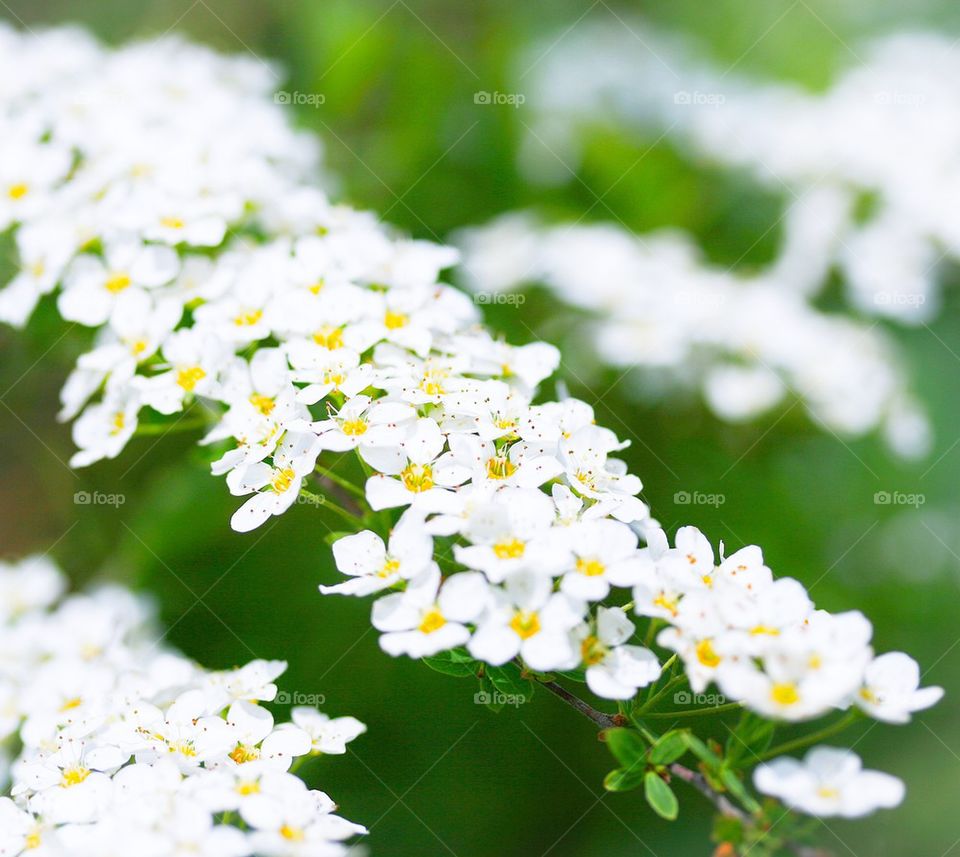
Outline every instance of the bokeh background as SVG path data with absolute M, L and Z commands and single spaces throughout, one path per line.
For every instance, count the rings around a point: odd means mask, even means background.
M 388 662 L 368 625 L 369 602 L 319 597 L 316 587 L 337 577 L 324 536 L 335 522 L 303 505 L 251 535 L 233 534 L 227 523 L 235 504 L 222 480 L 210 478 L 190 436 L 136 439 L 119 460 L 74 473 L 64 464 L 72 452 L 68 429 L 56 423 L 57 391 L 84 340 L 42 314 L 23 335 L 0 331 L 0 550 L 7 556 L 49 550 L 78 585 L 101 576 L 117 578 L 154 595 L 171 643 L 210 667 L 228 667 L 259 656 L 288 659 L 282 690 L 325 697 L 324 711 L 355 714 L 371 726 L 345 757 L 313 760 L 306 776 L 335 795 L 347 817 L 373 825 L 369 844 L 378 856 L 708 854 L 709 808 L 695 793 L 683 792 L 681 820 L 671 825 L 651 815 L 638 793 L 604 795 L 600 780 L 613 763 L 589 724 L 545 694 L 496 716 L 473 701 L 474 684 L 435 673 L 412 661 Z M 738 72 L 824 87 L 847 61 L 845 42 L 895 30 L 929 28 L 960 37 L 960 7 L 948 0 L 796 0 L 621 3 L 410 0 L 259 0 L 106 0 L 81 4 L 48 0 L 0 0 L 0 16 L 23 28 L 77 21 L 112 43 L 176 31 L 229 52 L 250 52 L 283 64 L 286 90 L 324 94 L 324 105 L 297 109 L 297 122 L 321 135 L 340 199 L 378 212 L 418 237 L 436 239 L 510 209 L 534 205 L 559 218 L 609 219 L 597 195 L 626 224 L 639 231 L 670 225 L 688 229 L 717 264 L 762 265 L 777 247 L 778 229 L 756 244 L 786 201 L 738 176 L 680 155 L 670 144 L 605 130 L 590 139 L 584 164 L 570 182 L 546 189 L 528 184 L 516 167 L 524 109 L 473 103 L 476 91 L 523 92 L 513 80 L 518 55 L 531 44 L 590 20 L 632 15 L 700 38 L 711 58 L 738 66 Z M 955 808 L 960 780 L 960 574 L 957 483 L 960 478 L 960 291 L 948 289 L 945 310 L 929 328 L 895 331 L 919 396 L 932 415 L 937 440 L 930 457 L 913 465 L 895 461 L 875 438 L 848 443 L 817 429 L 795 409 L 740 428 L 722 425 L 693 400 L 644 407 L 632 399 L 620 374 L 602 375 L 585 390 L 572 353 L 559 372 L 573 393 L 597 403 L 598 419 L 634 441 L 625 456 L 645 483 L 644 495 L 668 529 L 692 522 L 729 548 L 758 542 L 776 573 L 798 577 L 830 611 L 860 607 L 872 618 L 879 650 L 904 648 L 921 661 L 927 682 L 945 685 L 947 698 L 908 727 L 864 726 L 852 738 L 869 764 L 904 777 L 910 787 L 904 807 L 860 822 L 831 822 L 821 841 L 840 855 L 960 854 L 960 818 Z M 492 306 L 490 324 L 514 341 L 552 337 L 542 297 L 521 307 Z M 878 490 L 923 494 L 920 508 L 876 505 Z M 682 506 L 673 502 L 677 491 L 723 494 L 721 506 Z M 74 503 L 76 491 L 122 494 L 118 508 Z

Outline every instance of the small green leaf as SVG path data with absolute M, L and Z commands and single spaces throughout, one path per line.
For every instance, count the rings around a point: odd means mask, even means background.
M 483 705 L 489 710 L 495 713 L 499 713 L 503 707 L 503 698 L 498 691 L 488 675 L 485 674 L 480 677 L 480 690 L 474 697 L 474 703 Z
M 716 767 L 722 763 L 722 759 L 701 740 L 691 733 L 683 732 L 683 739 L 691 751 L 702 761 L 708 765 Z
M 647 745 L 637 731 L 626 728 L 612 728 L 604 732 L 605 740 L 612 754 L 624 768 L 631 770 L 646 764 L 646 757 Z
M 475 676 L 478 668 L 476 662 L 469 658 L 465 659 L 454 651 L 441 652 L 433 656 L 422 658 L 423 662 L 432 669 L 443 674 L 459 677 Z
M 742 760 L 747 764 L 752 764 L 769 746 L 772 740 L 776 725 L 770 721 L 745 710 L 726 741 L 725 756 L 728 762 L 735 764 Z
M 328 545 L 332 546 L 335 542 L 344 537 L 351 535 L 352 533 L 345 531 L 331 531 L 324 536 L 324 540 Z
M 720 779 L 722 783 L 727 789 L 733 795 L 752 811 L 758 809 L 759 805 L 747 790 L 742 781 L 736 772 L 727 766 L 723 766 L 719 772 Z
M 675 795 L 667 783 L 655 771 L 648 771 L 644 778 L 644 789 L 647 802 L 658 815 L 667 820 L 676 820 L 678 813 L 678 802 Z
M 685 754 L 689 748 L 685 736 L 687 730 L 675 730 L 666 733 L 659 739 L 650 752 L 650 763 L 657 765 L 666 765 L 675 761 Z
M 528 701 L 533 695 L 533 683 L 522 677 L 520 668 L 516 664 L 508 663 L 501 666 L 485 666 L 485 673 L 490 679 L 496 689 L 502 694 L 512 698 L 511 702 L 515 701 L 524 702 Z
M 604 788 L 609 791 L 618 792 L 633 790 L 637 788 L 643 783 L 645 774 L 645 768 L 639 766 L 631 770 L 624 768 L 619 768 L 609 772 L 604 779 Z

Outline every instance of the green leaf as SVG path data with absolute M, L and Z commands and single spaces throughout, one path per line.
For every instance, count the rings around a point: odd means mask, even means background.
M 477 662 L 469 658 L 464 659 L 454 651 L 445 651 L 433 656 L 422 658 L 423 662 L 432 669 L 443 674 L 459 677 L 475 676 L 478 670 Z
M 676 820 L 678 813 L 678 800 L 668 784 L 655 771 L 648 771 L 644 778 L 644 789 L 647 802 L 658 815 L 667 820 Z
M 633 770 L 640 766 L 645 767 L 647 746 L 638 732 L 627 728 L 612 728 L 604 732 L 605 740 L 612 754 L 625 769 Z
M 586 683 L 586 673 L 585 669 L 579 668 L 576 669 L 558 672 L 557 675 L 581 683 Z
M 727 766 L 723 766 L 719 772 L 721 782 L 727 789 L 733 795 L 752 811 L 757 810 L 759 806 L 756 801 L 748 791 L 740 778 L 736 772 Z
M 675 761 L 685 754 L 689 748 L 685 737 L 687 730 L 675 730 L 666 733 L 659 739 L 650 752 L 650 763 L 657 765 L 666 765 Z
M 480 690 L 474 697 L 474 703 L 483 705 L 489 710 L 495 713 L 499 713 L 502 709 L 504 704 L 503 698 L 499 693 L 488 675 L 485 674 L 480 677 Z
M 340 539 L 347 536 L 352 535 L 352 533 L 347 531 L 330 531 L 323 538 L 327 545 L 331 546 Z
M 747 764 L 751 764 L 770 746 L 775 730 L 775 724 L 771 721 L 758 716 L 745 710 L 726 741 L 725 756 L 729 763 L 736 764 L 742 760 Z
M 637 788 L 643 783 L 645 775 L 645 768 L 639 766 L 631 771 L 625 768 L 620 768 L 610 771 L 604 779 L 604 788 L 609 791 L 617 792 L 633 790 Z
M 722 759 L 701 740 L 691 733 L 687 732 L 682 732 L 683 739 L 691 751 L 702 761 L 708 765 L 716 767 L 722 764 Z
M 485 666 L 485 673 L 489 678 L 496 689 L 502 694 L 513 697 L 515 701 L 526 702 L 533 696 L 533 682 L 523 678 L 519 665 L 508 663 L 501 666 Z

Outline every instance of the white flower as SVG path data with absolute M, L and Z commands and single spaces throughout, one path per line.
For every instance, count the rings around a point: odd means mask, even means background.
M 439 569 L 434 566 L 410 584 L 404 592 L 387 595 L 373 603 L 372 624 L 381 632 L 380 645 L 389 654 L 396 656 L 402 654 L 417 658 L 429 656 L 466 643 L 471 634 L 466 624 L 475 620 L 485 608 L 487 597 L 487 585 L 481 573 L 468 572 L 452 575 L 441 586 Z
M 607 596 L 611 586 L 628 587 L 639 582 L 646 568 L 643 558 L 637 551 L 638 537 L 627 525 L 611 520 L 581 522 L 571 527 L 568 536 L 575 555 L 574 569 L 563 576 L 561 587 L 563 591 L 575 598 L 590 601 L 599 601 Z
M 342 754 L 346 752 L 346 744 L 352 741 L 366 731 L 366 726 L 354 717 L 344 717 L 332 718 L 312 708 L 304 706 L 295 706 L 291 712 L 292 722 L 309 735 L 312 743 L 312 752 L 327 754 Z
M 863 770 L 858 756 L 849 750 L 820 746 L 809 750 L 802 762 L 788 757 L 781 757 L 757 767 L 753 779 L 758 790 L 778 798 L 791 808 L 812 815 L 823 817 L 837 816 L 855 818 L 870 814 L 880 808 L 891 808 L 900 804 L 904 795 L 904 784 L 897 778 L 882 772 Z
M 389 547 L 385 546 L 381 538 L 369 530 L 339 539 L 332 545 L 337 568 L 352 579 L 333 586 L 321 586 L 320 591 L 325 594 L 367 595 L 391 587 L 401 580 L 412 580 L 428 569 L 433 559 L 433 540 L 424 528 L 422 519 L 411 510 L 403 515 L 389 537 Z
M 599 607 L 597 613 L 595 633 L 587 625 L 577 629 L 582 662 L 586 668 L 586 682 L 591 691 L 601 697 L 612 699 L 630 699 L 636 694 L 637 689 L 648 685 L 660 677 L 661 669 L 657 656 L 647 648 L 625 644 L 635 632 L 635 627 L 620 608 L 607 608 Z
M 866 667 L 862 686 L 856 694 L 855 701 L 859 707 L 876 719 L 893 723 L 907 723 L 912 712 L 926 709 L 937 703 L 943 697 L 943 689 L 935 686 L 919 689 L 920 676 L 919 668 L 915 660 L 902 652 L 890 652 L 876 658 Z

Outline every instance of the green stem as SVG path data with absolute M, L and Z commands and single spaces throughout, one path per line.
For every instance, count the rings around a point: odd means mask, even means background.
M 653 616 L 650 620 L 644 642 L 644 646 L 649 649 L 654 642 L 656 631 L 661 624 L 661 620 Z
M 759 756 L 759 762 L 787 753 L 793 752 L 828 738 L 845 730 L 860 718 L 860 711 L 853 709 L 840 719 L 816 732 L 783 743 L 766 751 Z
M 647 713 L 643 715 L 646 718 L 680 718 L 714 714 L 734 710 L 742 709 L 742 704 L 738 702 L 732 702 L 715 706 L 703 707 L 691 710 Z
M 209 424 L 207 420 L 201 419 L 195 420 L 182 420 L 172 423 L 155 423 L 139 424 L 134 432 L 135 436 L 155 436 L 206 428 Z
M 351 513 L 332 501 L 324 495 L 317 494 L 302 487 L 299 494 L 307 499 L 316 506 L 326 508 L 336 513 L 346 521 L 353 527 L 357 527 L 361 530 L 366 528 L 366 522 L 361 518 Z
M 317 473 L 333 482 L 356 497 L 366 502 L 365 491 L 337 473 L 317 463 L 315 469 Z

